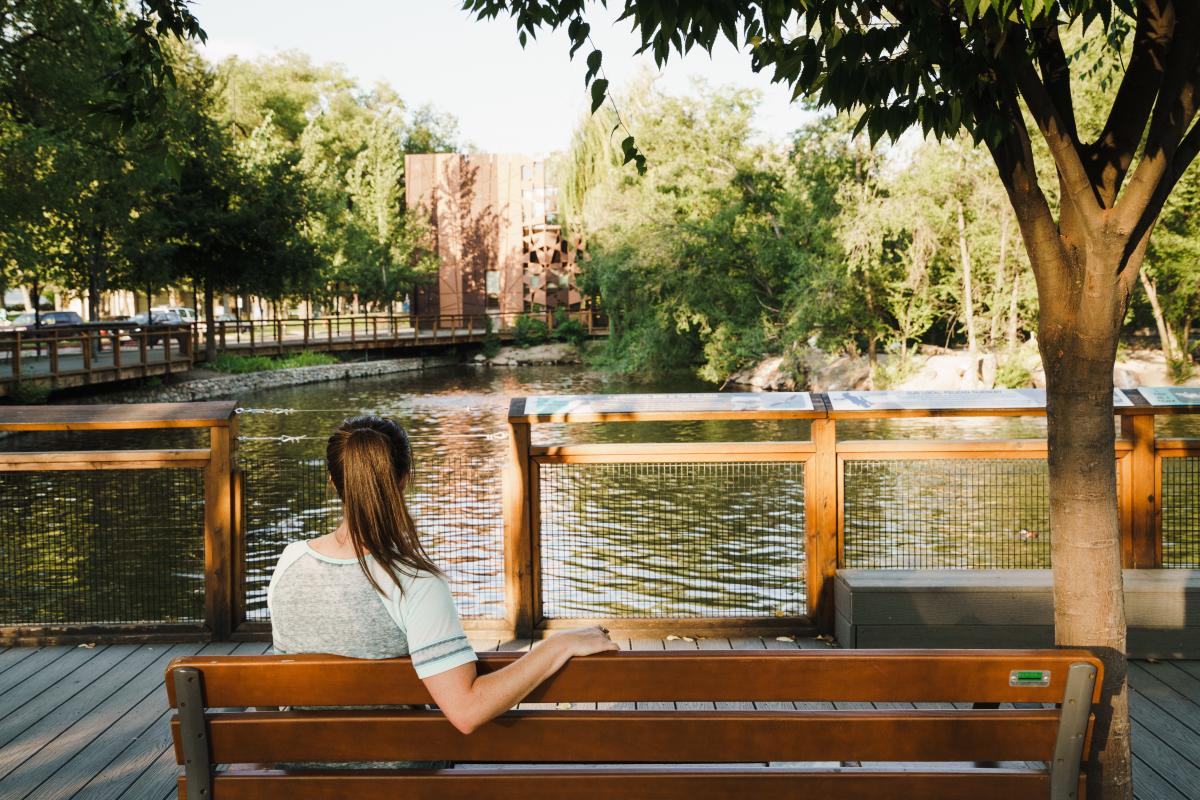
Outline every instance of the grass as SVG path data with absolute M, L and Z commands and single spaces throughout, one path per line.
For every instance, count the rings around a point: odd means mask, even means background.
M 265 356 L 243 356 L 223 353 L 207 365 L 211 368 L 221 372 L 233 374 L 240 374 L 302 367 L 331 365 L 341 363 L 334 356 L 316 352 L 302 352 L 280 358 Z

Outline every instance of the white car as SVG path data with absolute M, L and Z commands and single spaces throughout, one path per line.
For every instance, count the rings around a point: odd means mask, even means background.
M 156 317 L 161 314 L 166 315 L 173 313 L 177 316 L 182 323 L 189 324 L 196 322 L 196 317 L 195 310 L 191 307 L 167 306 L 157 306 L 150 309 L 155 313 Z

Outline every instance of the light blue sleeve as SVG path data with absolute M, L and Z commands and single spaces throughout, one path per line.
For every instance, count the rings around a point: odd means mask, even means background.
M 426 573 L 421 573 L 405 585 L 399 601 L 399 615 L 407 637 L 410 656 L 418 677 L 424 679 L 477 660 L 474 649 L 466 637 L 456 609 L 450 588 L 443 578 Z

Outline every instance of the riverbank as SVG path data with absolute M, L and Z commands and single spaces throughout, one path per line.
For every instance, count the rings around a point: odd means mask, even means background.
M 1013 354 L 974 353 L 926 347 L 904 359 L 891 354 L 880 354 L 874 364 L 864 356 L 837 355 L 810 348 L 768 358 L 731 376 L 728 384 L 764 391 L 920 390 L 959 390 L 1005 388 L 1045 388 L 1045 374 L 1035 345 L 1028 344 Z M 1176 385 L 1161 350 L 1129 349 L 1120 354 L 1114 368 L 1115 388 L 1132 389 L 1141 386 Z M 1200 371 L 1196 371 L 1178 386 L 1200 386 Z

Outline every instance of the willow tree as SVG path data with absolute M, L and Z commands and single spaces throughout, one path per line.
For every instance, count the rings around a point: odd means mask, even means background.
M 1106 662 L 1105 700 L 1099 712 L 1092 786 L 1111 798 L 1130 794 L 1130 762 L 1126 686 L 1125 629 L 1114 460 L 1112 373 L 1121 323 L 1154 225 L 1166 199 L 1200 148 L 1200 127 L 1193 125 L 1200 99 L 1200 5 L 1190 0 L 878 0 L 802 0 L 763 2 L 732 0 L 624 0 L 624 15 L 661 66 L 673 54 L 711 47 L 722 35 L 736 46 L 747 45 L 753 66 L 830 109 L 859 114 L 859 124 L 874 140 L 916 126 L 942 140 L 964 129 L 990 152 L 1013 207 L 1036 278 L 1040 308 L 1039 343 L 1046 374 L 1056 639 L 1060 644 L 1092 647 Z M 1102 34 L 1107 45 L 1126 53 L 1124 74 L 1113 86 L 1106 123 L 1086 141 L 1077 128 L 1072 99 L 1072 59 L 1063 44 L 1063 29 L 1071 25 Z M 574 53 L 584 50 L 594 111 L 607 95 L 602 54 L 591 46 L 585 0 L 467 0 L 463 7 L 481 18 L 512 15 L 522 42 L 544 29 L 566 28 Z M 1053 158 L 1054 176 L 1039 176 L 1026 111 Z M 631 134 L 622 143 L 627 162 L 645 163 Z

